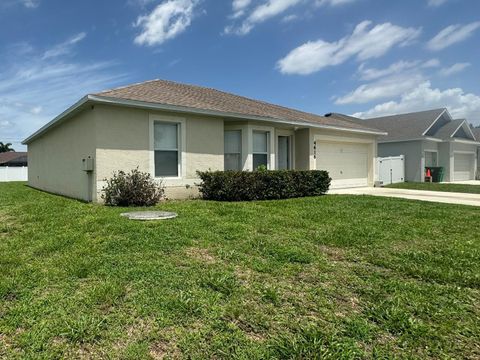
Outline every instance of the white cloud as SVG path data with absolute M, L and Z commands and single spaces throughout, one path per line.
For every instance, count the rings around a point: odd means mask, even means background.
M 439 74 L 443 76 L 449 76 L 461 72 L 468 67 L 472 65 L 469 63 L 457 63 L 449 67 L 443 68 L 439 71 Z
M 255 26 L 268 20 L 278 15 L 283 13 L 287 10 L 297 5 L 304 0 L 268 0 L 257 6 L 256 6 L 239 27 L 231 25 L 226 27 L 224 31 L 225 33 L 229 34 L 233 33 L 239 35 L 244 35 L 249 33 Z
M 47 59 L 56 57 L 69 54 L 73 49 L 74 46 L 81 41 L 86 37 L 86 33 L 85 32 L 81 32 L 81 33 L 75 35 L 70 38 L 66 41 L 51 48 L 44 52 L 43 59 Z
M 30 111 L 31 113 L 36 115 L 41 113 L 43 109 L 43 107 L 41 106 L 37 106 L 33 107 Z
M 396 75 L 371 83 L 362 85 L 346 95 L 339 98 L 334 102 L 340 105 L 356 103 L 355 104 L 367 103 L 375 100 L 396 97 L 413 88 L 422 82 L 424 79 L 421 74 L 409 74 Z
M 40 6 L 40 0 L 1 0 L 0 3 L 0 8 L 10 7 L 13 6 L 17 6 L 19 5 L 29 9 L 34 9 Z
M 90 62 L 76 61 L 66 53 L 45 57 L 46 52 L 52 54 L 61 44 L 53 46 L 45 51 L 41 51 L 25 44 L 21 46 L 8 46 L 9 49 L 0 69 L 0 122 L 2 126 L 1 137 L 13 143 L 17 150 L 22 148 L 19 142 L 49 121 L 81 97 L 88 93 L 94 92 L 117 85 L 127 79 L 126 75 L 117 71 L 115 62 L 108 61 Z
M 333 7 L 343 5 L 350 3 L 352 3 L 359 0 L 316 0 L 315 3 L 316 6 L 331 6 Z
M 233 0 L 232 5 L 233 13 L 232 17 L 235 18 L 236 18 L 240 17 L 244 15 L 246 10 L 251 3 L 251 0 Z
M 413 28 L 405 28 L 388 23 L 380 24 L 370 29 L 372 22 L 368 21 L 363 21 L 356 26 L 352 34 L 334 42 L 328 42 L 323 40 L 311 41 L 304 44 L 294 49 L 285 57 L 277 62 L 277 66 L 280 71 L 285 74 L 294 74 L 307 75 L 319 71 L 326 67 L 331 66 L 338 65 L 353 57 L 360 61 L 380 57 L 396 46 L 405 46 L 420 35 L 421 30 Z
M 428 6 L 433 7 L 437 7 L 442 5 L 448 1 L 449 0 L 429 0 L 427 1 L 428 5 Z
M 185 31 L 190 25 L 194 15 L 194 10 L 199 1 L 197 0 L 168 0 L 158 5 L 150 14 L 138 17 L 135 26 L 142 28 L 140 33 L 134 40 L 137 45 L 146 45 L 150 46 L 159 45 L 166 41 L 174 38 Z
M 300 17 L 298 15 L 294 14 L 290 14 L 282 18 L 282 23 L 288 23 L 293 22 L 299 19 Z
M 454 44 L 465 40 L 471 36 L 480 26 L 480 20 L 469 24 L 463 25 L 458 24 L 449 26 L 440 31 L 440 32 L 427 43 L 427 48 L 434 51 L 438 51 L 446 48 Z
M 22 3 L 25 7 L 30 8 L 35 8 L 39 6 L 39 0 L 21 0 Z
M 427 109 L 447 107 L 454 118 L 466 118 L 470 123 L 480 124 L 480 96 L 470 93 L 466 93 L 462 88 L 453 88 L 442 90 L 432 87 L 430 81 L 425 81 L 413 89 L 404 93 L 399 101 L 391 101 L 380 104 L 366 111 L 354 113 L 354 116 L 364 118 L 389 115 L 393 114 L 423 110 Z
M 253 0 L 233 0 L 232 5 L 233 13 L 230 18 L 235 19 L 244 18 L 239 24 L 232 24 L 225 27 L 224 33 L 229 34 L 246 35 L 257 25 L 277 16 L 279 16 L 299 5 L 308 5 L 317 7 L 324 6 L 329 6 L 334 7 L 358 1 L 359 0 L 258 0 L 254 3 L 258 4 L 252 8 Z M 282 22 L 286 22 L 294 20 L 298 18 L 298 14 L 291 14 L 282 18 Z
M 423 64 L 424 69 L 425 68 L 437 67 L 440 66 L 440 61 L 437 59 L 432 59 L 427 61 Z
M 358 73 L 361 79 L 368 81 L 373 80 L 384 77 L 402 73 L 407 71 L 424 68 L 438 67 L 441 63 L 436 59 L 431 59 L 425 62 L 417 61 L 406 61 L 402 60 L 394 63 L 387 67 L 382 69 L 374 68 L 367 68 L 364 63 L 359 66 Z

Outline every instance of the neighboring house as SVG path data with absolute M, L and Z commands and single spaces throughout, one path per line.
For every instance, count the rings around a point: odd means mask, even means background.
M 25 140 L 29 151 L 29 184 L 33 187 L 89 201 L 99 201 L 105 178 L 111 177 L 114 171 L 138 168 L 164 181 L 168 198 L 183 198 L 196 194 L 197 170 L 252 170 L 263 164 L 269 169 L 324 169 L 330 172 L 333 187 L 350 186 L 373 186 L 376 177 L 375 168 L 377 137 L 386 133 L 365 125 L 346 120 L 329 118 L 295 110 L 207 88 L 159 80 L 154 80 L 86 96 Z
M 475 179 L 477 166 L 477 149 L 480 144 L 471 129 L 467 121 L 463 119 L 453 119 L 446 109 L 435 109 L 433 110 L 388 116 L 362 120 L 357 118 L 357 122 L 373 128 L 377 128 L 387 132 L 389 134 L 378 138 L 378 157 L 405 155 L 405 175 L 406 181 L 424 181 L 425 167 L 433 167 L 440 166 L 445 168 L 444 182 L 461 181 Z M 331 116 L 341 119 L 348 119 L 354 122 L 354 118 L 339 114 L 331 114 Z
M 19 181 L 26 181 L 28 177 L 28 157 L 26 152 L 5 152 L 0 154 L 0 182 Z
M 28 166 L 28 159 L 27 152 L 3 152 L 5 153 L 0 153 L 0 166 L 5 167 L 24 167 Z

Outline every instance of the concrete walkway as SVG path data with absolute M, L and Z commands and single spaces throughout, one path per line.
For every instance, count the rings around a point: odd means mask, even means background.
M 328 194 L 366 195 L 388 197 L 434 202 L 442 203 L 457 204 L 476 206 L 480 206 L 480 194 L 455 193 L 451 192 L 426 191 L 418 190 L 397 189 L 389 188 L 383 188 L 364 187 L 360 188 L 338 189 L 333 189 L 328 192 Z

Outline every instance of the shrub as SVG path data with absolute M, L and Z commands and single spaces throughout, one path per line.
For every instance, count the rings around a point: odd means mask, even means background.
M 111 179 L 105 180 L 108 183 L 103 188 L 102 198 L 105 202 L 105 204 L 113 206 L 151 206 L 155 205 L 163 198 L 164 190 L 162 183 L 158 183 L 151 177 L 149 173 L 141 172 L 137 168 L 128 173 L 121 171 L 115 172 Z
M 326 171 L 307 171 L 285 170 L 276 170 L 272 171 L 215 171 L 197 172 L 202 181 L 199 185 L 199 190 L 203 198 L 208 200 L 227 201 L 248 201 L 257 200 L 280 199 L 323 195 L 328 191 L 331 179 Z

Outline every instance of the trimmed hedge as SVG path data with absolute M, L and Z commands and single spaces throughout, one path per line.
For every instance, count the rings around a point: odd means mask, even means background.
M 261 200 L 282 199 L 323 195 L 328 191 L 331 181 L 328 172 L 318 170 L 307 171 L 285 170 L 274 170 L 272 171 L 215 171 L 197 172 L 202 181 L 199 185 L 199 190 L 202 195 L 203 199 L 221 201 L 244 201 Z

